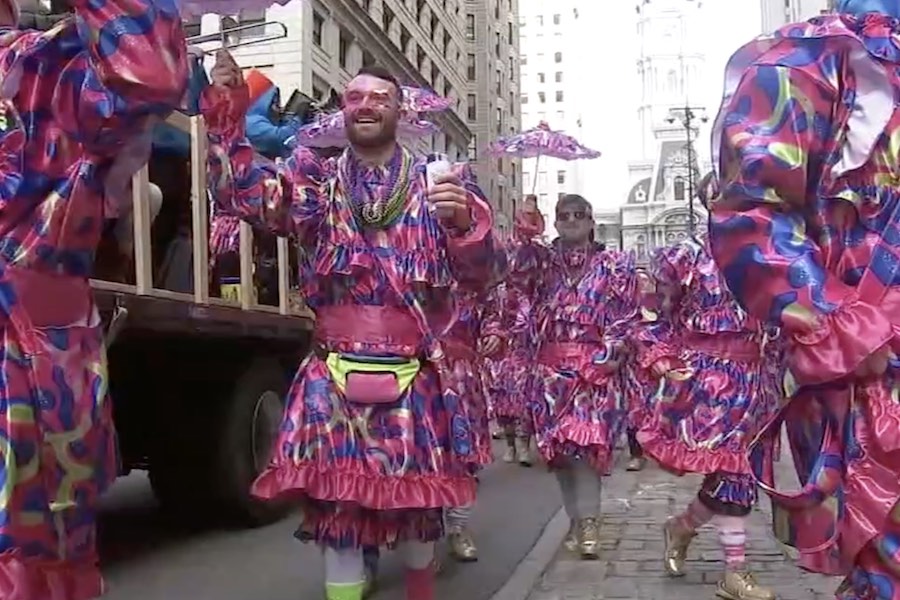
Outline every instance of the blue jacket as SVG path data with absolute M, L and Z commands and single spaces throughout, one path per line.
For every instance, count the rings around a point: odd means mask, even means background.
M 296 135 L 302 123 L 295 117 L 289 117 L 280 124 L 272 122 L 271 108 L 277 97 L 278 89 L 273 86 L 259 97 L 248 109 L 246 119 L 246 136 L 256 151 L 269 158 L 285 157 L 289 154 L 290 150 L 286 143 L 288 139 Z

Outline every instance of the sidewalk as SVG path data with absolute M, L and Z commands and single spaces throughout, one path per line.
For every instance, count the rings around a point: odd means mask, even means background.
M 721 554 L 715 529 L 709 525 L 703 528 L 691 547 L 687 564 L 688 575 L 678 580 L 665 577 L 662 568 L 663 544 L 661 526 L 666 518 L 682 509 L 696 493 L 701 479 L 693 476 L 677 478 L 649 464 L 641 473 L 627 473 L 620 467 L 605 482 L 602 528 L 602 553 L 599 561 L 581 561 L 561 548 L 527 598 L 532 600 L 703 600 L 715 598 L 715 586 L 722 569 Z M 770 534 L 769 499 L 764 497 L 751 516 L 748 532 L 748 560 L 760 583 L 773 587 L 782 600 L 831 600 L 840 579 L 807 573 L 797 568 Z M 779 471 L 791 469 L 790 464 L 779 464 Z

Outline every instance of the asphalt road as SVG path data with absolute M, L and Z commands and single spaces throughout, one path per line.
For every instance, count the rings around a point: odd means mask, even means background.
M 120 480 L 105 499 L 100 522 L 101 556 L 110 590 L 105 599 L 114 600 L 317 600 L 324 598 L 321 557 L 314 547 L 297 541 L 291 536 L 297 524 L 295 517 L 262 529 L 239 531 L 187 531 L 171 524 L 158 510 L 144 473 L 136 473 Z M 547 523 L 560 508 L 561 502 L 555 482 L 543 467 L 523 468 L 498 462 L 482 473 L 479 502 L 473 517 L 473 527 L 480 550 L 480 561 L 460 566 L 446 559 L 444 546 L 438 551 L 446 567 L 438 579 L 439 597 L 445 600 L 487 600 L 504 584 L 532 547 Z M 401 558 L 392 553 L 383 554 L 379 590 L 374 600 L 395 600 L 403 597 Z

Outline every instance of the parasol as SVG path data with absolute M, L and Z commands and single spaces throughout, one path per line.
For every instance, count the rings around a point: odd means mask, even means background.
M 496 157 L 509 156 L 523 158 L 534 158 L 539 159 L 543 156 L 569 161 L 583 159 L 594 159 L 600 157 L 601 153 L 584 146 L 573 137 L 561 132 L 552 130 L 546 122 L 542 121 L 535 127 L 520 133 L 498 139 L 489 146 L 489 153 Z

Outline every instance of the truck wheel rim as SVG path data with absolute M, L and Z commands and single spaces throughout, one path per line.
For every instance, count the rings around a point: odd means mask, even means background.
M 282 416 L 283 409 L 280 396 L 272 391 L 266 391 L 257 399 L 252 426 L 252 449 L 254 466 L 258 474 L 267 467 L 272 451 Z

